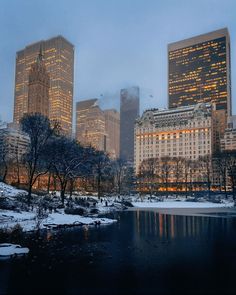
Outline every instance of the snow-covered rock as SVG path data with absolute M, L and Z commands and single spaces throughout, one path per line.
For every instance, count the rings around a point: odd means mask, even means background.
M 29 249 L 25 247 L 20 247 L 22 246 L 15 244 L 4 243 L 0 244 L 0 257 L 6 257 L 11 256 L 28 254 L 29 253 Z

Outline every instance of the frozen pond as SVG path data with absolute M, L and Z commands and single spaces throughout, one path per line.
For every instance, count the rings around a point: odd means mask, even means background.
M 10 261 L 0 261 L 0 294 L 217 294 L 236 294 L 235 276 L 236 254 L 236 219 L 234 214 L 210 214 L 206 216 L 202 215 L 173 215 L 153 210 L 135 210 L 118 213 L 113 216 L 119 221 L 108 226 L 88 227 L 55 231 L 45 231 L 39 239 L 28 234 L 22 244 L 30 248 L 30 252 L 27 257 Z

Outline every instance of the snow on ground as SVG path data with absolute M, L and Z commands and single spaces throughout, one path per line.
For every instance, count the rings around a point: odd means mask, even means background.
M 26 191 L 18 189 L 10 185 L 8 185 L 2 182 L 0 182 L 0 196 L 3 195 L 1 196 L 13 197 L 19 194 L 20 193 L 26 193 Z
M 22 246 L 15 244 L 4 243 L 0 244 L 0 257 L 4 256 L 21 255 L 27 254 L 29 253 L 29 249 L 28 248 L 20 247 Z
M 110 224 L 117 221 L 113 219 L 104 218 L 100 218 L 86 217 L 78 215 L 73 215 L 61 213 L 50 213 L 48 217 L 41 220 L 39 226 L 41 229 L 51 227 L 56 227 L 60 225 L 66 225 L 64 226 L 73 225 L 87 225 L 106 224 Z M 37 229 L 37 221 L 35 218 L 35 213 L 29 212 L 21 212 L 21 213 L 9 210 L 0 210 L 0 228 L 5 229 L 13 228 L 16 224 L 20 224 L 24 231 L 32 231 Z
M 165 200 L 162 202 L 144 202 L 132 202 L 133 206 L 139 208 L 224 208 L 233 207 L 234 205 L 234 203 L 221 203 L 201 202 L 175 201 L 171 201 Z
M 115 220 L 106 218 L 99 218 L 85 217 L 77 215 L 73 215 L 57 213 L 53 213 L 49 215 L 49 216 L 43 224 L 45 226 L 52 225 L 69 225 L 79 223 L 81 223 L 85 225 L 93 225 L 97 222 L 99 222 L 102 224 L 110 224 L 117 220 Z

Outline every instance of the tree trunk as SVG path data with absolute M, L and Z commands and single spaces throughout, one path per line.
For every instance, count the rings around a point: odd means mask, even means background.
M 18 154 L 17 157 L 17 187 L 19 187 L 20 183 L 20 166 L 18 158 Z
M 102 197 L 101 196 L 101 178 L 99 174 L 98 176 L 97 186 L 98 190 L 98 198 Z
M 49 193 L 50 189 L 51 175 L 50 171 L 49 173 L 47 187 L 47 193 Z
M 5 184 L 6 180 L 6 179 L 8 171 L 8 167 L 6 163 L 4 165 L 5 167 L 4 168 L 3 181 Z
M 70 182 L 70 198 L 72 196 L 74 187 L 74 179 L 71 179 Z
M 28 197 L 27 198 L 28 206 L 30 206 L 31 201 L 32 187 L 32 181 L 29 181 L 28 188 Z

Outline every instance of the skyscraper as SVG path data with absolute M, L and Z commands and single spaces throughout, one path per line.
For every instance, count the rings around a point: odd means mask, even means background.
M 40 50 L 40 51 L 36 61 L 31 67 L 29 74 L 28 95 L 28 113 L 34 114 L 35 113 L 39 113 L 48 117 L 49 115 L 49 95 L 50 79 L 45 66 L 41 49 Z
M 108 139 L 107 142 L 107 151 L 109 155 L 113 158 L 118 158 L 120 153 L 120 116 L 119 112 L 114 109 L 107 109 L 109 110 L 104 110 L 105 122 L 105 128 Z
M 139 87 L 132 87 L 125 89 L 121 89 L 120 96 L 121 101 L 120 102 L 120 157 L 125 160 L 132 162 L 134 161 L 134 126 L 136 118 L 139 116 L 139 107 L 140 103 L 139 94 Z
M 193 105 L 199 102 L 212 102 L 216 104 L 216 110 L 225 110 L 229 116 L 231 113 L 231 88 L 230 53 L 230 40 L 227 28 L 222 29 L 181 41 L 169 44 L 168 47 L 168 81 L 169 103 L 169 108 L 175 108 L 181 106 Z
M 28 84 L 29 72 L 38 55 L 40 48 L 42 48 L 46 70 L 50 77 L 49 100 L 49 120 L 56 120 L 60 122 L 62 129 L 66 134 L 71 135 L 72 127 L 73 97 L 74 67 L 74 46 L 63 37 L 61 35 L 47 40 L 43 40 L 27 46 L 22 50 L 18 51 L 16 55 L 15 86 L 14 118 L 14 123 L 18 123 L 23 115 L 28 112 Z
M 90 145 L 99 150 L 106 151 L 107 141 L 107 137 L 105 131 L 105 119 L 103 111 L 100 108 L 98 104 L 98 99 L 94 98 L 96 99 L 91 99 L 83 101 L 77 102 L 76 107 L 76 140 L 83 145 L 88 146 Z

